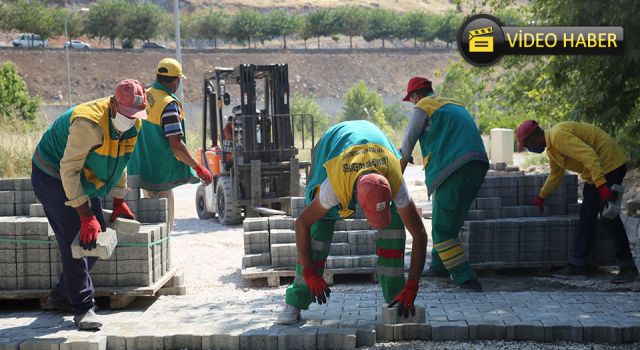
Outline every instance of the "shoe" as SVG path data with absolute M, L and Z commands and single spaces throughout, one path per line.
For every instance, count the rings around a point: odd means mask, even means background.
M 450 276 L 447 270 L 435 269 L 431 267 L 428 268 L 428 269 L 422 272 L 422 276 L 425 277 L 433 277 L 446 278 Z
M 472 279 L 474 280 L 469 280 L 464 282 L 464 283 L 459 286 L 462 290 L 470 292 L 481 292 L 483 291 L 482 286 L 478 279 Z
M 638 276 L 639 275 L 637 267 L 629 267 L 627 268 L 622 268 L 614 277 L 611 281 L 611 283 L 618 284 L 629 283 L 634 281 Z
M 59 292 L 53 288 L 50 292 L 47 298 L 46 305 L 46 311 L 60 311 L 65 312 L 72 313 L 72 307 L 67 297 L 63 295 Z
M 74 316 L 74 321 L 79 331 L 80 330 L 97 330 L 102 327 L 102 324 L 92 308 L 82 315 L 78 315 Z
M 566 267 L 549 275 L 552 277 L 562 279 L 582 279 L 586 278 L 586 271 L 584 267 L 582 267 L 571 265 L 566 266 Z
M 278 315 L 276 323 L 282 325 L 290 325 L 295 323 L 301 320 L 300 309 L 294 306 L 286 304 L 284 310 Z

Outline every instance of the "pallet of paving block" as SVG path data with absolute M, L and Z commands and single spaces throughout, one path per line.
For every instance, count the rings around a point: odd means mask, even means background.
M 161 279 L 149 286 L 145 287 L 96 287 L 95 297 L 108 297 L 110 302 L 110 308 L 115 309 L 125 308 L 138 297 L 145 297 L 171 294 L 170 291 L 179 292 L 184 292 L 183 277 L 181 273 L 176 275 L 177 268 L 175 267 L 165 274 Z M 20 289 L 18 290 L 0 290 L 0 300 L 20 300 L 39 299 L 42 310 L 46 310 L 47 298 L 51 289 Z
M 174 282 L 174 278 L 183 278 L 180 276 L 176 277 L 177 267 L 174 267 L 165 273 L 159 280 L 148 286 L 144 287 L 97 287 L 95 295 L 97 297 L 109 297 L 109 304 L 111 309 L 118 309 L 125 308 L 138 297 L 150 297 L 159 295 L 158 293 L 163 287 L 175 284 L 182 284 L 180 283 Z M 175 289 L 179 291 L 183 289 Z
M 281 286 L 280 281 L 281 277 L 295 277 L 295 269 L 274 268 L 270 266 L 247 267 L 241 271 L 242 278 L 246 280 L 265 279 L 267 280 L 267 285 L 271 287 Z M 371 279 L 372 282 L 377 282 L 377 268 L 373 267 L 364 267 L 362 268 L 345 268 L 325 269 L 323 277 L 328 284 L 333 284 L 335 275 L 368 275 Z

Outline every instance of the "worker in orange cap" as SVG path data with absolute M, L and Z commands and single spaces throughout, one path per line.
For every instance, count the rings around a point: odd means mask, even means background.
M 466 258 L 458 236 L 471 204 L 483 182 L 489 166 L 488 159 L 479 131 L 472 117 L 461 103 L 435 95 L 432 89 L 432 82 L 422 77 L 414 77 L 409 81 L 406 95 L 403 101 L 409 101 L 416 106 L 411 113 L 400 151 L 402 155 L 401 163 L 403 172 L 408 163 L 413 163 L 412 152 L 418 140 L 422 153 L 428 195 L 435 193 L 433 205 L 432 226 L 433 243 L 431 266 L 424 274 L 428 276 L 451 277 L 454 283 L 467 290 L 481 292 L 482 287 L 473 269 Z
M 306 207 L 295 222 L 298 261 L 294 283 L 286 290 L 286 305 L 276 321 L 280 324 L 292 324 L 300 320 L 300 309 L 306 310 L 312 302 L 325 303 L 330 291 L 322 276 L 332 239 L 336 220 L 346 218 L 353 214 L 357 202 L 362 207 L 369 225 L 378 230 L 377 250 L 378 260 L 378 277 L 386 303 L 399 304 L 398 312 L 407 316 L 409 312 L 415 313 L 414 302 L 417 295 L 419 278 L 424 266 L 427 240 L 425 228 L 403 180 L 398 153 L 381 130 L 370 122 L 360 120 L 339 123 L 328 129 L 315 147 L 312 165 L 312 172 L 306 188 Z M 405 225 L 413 237 L 412 253 L 408 279 L 405 285 L 404 267 Z
M 609 135 L 599 128 L 591 124 L 575 122 L 562 122 L 547 130 L 543 130 L 535 120 L 526 120 L 520 124 L 516 133 L 520 150 L 524 145 L 530 152 L 541 153 L 545 150 L 550 161 L 550 174 L 533 203 L 543 211 L 545 198 L 552 194 L 562 182 L 565 169 L 578 172 L 585 181 L 583 189 L 583 200 L 581 205 L 579 231 L 573 255 L 569 259 L 569 265 L 552 275 L 561 278 L 569 278 L 584 277 L 586 261 L 593 238 L 597 218 L 607 201 L 615 200 L 616 195 L 609 186 L 622 183 L 626 173 L 626 156 L 622 150 Z M 620 272 L 610 281 L 614 283 L 628 283 L 634 281 L 639 274 L 633 258 L 624 226 L 619 216 L 613 219 L 600 218 L 614 239 L 615 243 L 615 255 L 619 262 Z

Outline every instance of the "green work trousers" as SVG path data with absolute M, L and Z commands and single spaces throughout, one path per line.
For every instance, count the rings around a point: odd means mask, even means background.
M 406 235 L 404 227 L 396 208 L 393 204 L 391 210 L 391 224 L 384 229 L 378 230 L 376 243 L 378 259 L 377 266 L 378 281 L 381 286 L 385 302 L 390 302 L 405 286 L 404 267 L 404 252 Z M 334 232 L 335 220 L 323 219 L 311 226 L 311 250 L 313 263 L 318 274 L 323 275 L 326 261 L 329 253 Z M 311 294 L 305 282 L 299 260 L 296 269 L 296 274 L 293 284 L 286 289 L 286 303 L 303 310 L 307 310 L 312 301 Z
M 488 163 L 473 161 L 464 165 L 451 174 L 437 189 L 434 198 L 432 218 L 432 229 L 433 243 L 431 269 L 438 271 L 448 271 L 455 284 L 460 285 L 469 280 L 477 279 L 475 272 L 468 261 L 458 239 L 459 233 L 466 218 L 472 201 L 474 200 L 488 170 Z

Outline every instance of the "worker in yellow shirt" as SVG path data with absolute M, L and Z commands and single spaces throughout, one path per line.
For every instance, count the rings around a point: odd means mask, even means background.
M 606 203 L 616 199 L 616 194 L 610 190 L 614 184 L 621 185 L 626 173 L 626 156 L 622 150 L 609 135 L 599 128 L 591 124 L 575 122 L 562 122 L 547 130 L 543 130 L 535 120 L 526 120 L 517 128 L 517 137 L 520 148 L 524 146 L 531 152 L 542 153 L 545 149 L 550 161 L 550 174 L 534 202 L 542 211 L 545 199 L 555 191 L 562 181 L 565 169 L 579 173 L 585 181 L 583 192 L 583 201 L 581 205 L 579 230 L 573 255 L 569 259 L 569 265 L 552 275 L 559 278 L 569 278 L 584 277 L 586 261 L 594 234 L 596 220 Z M 610 281 L 614 283 L 630 283 L 638 276 L 638 270 L 635 264 L 623 223 L 619 216 L 613 219 L 600 218 L 615 241 L 615 255 L 619 262 L 620 272 Z

